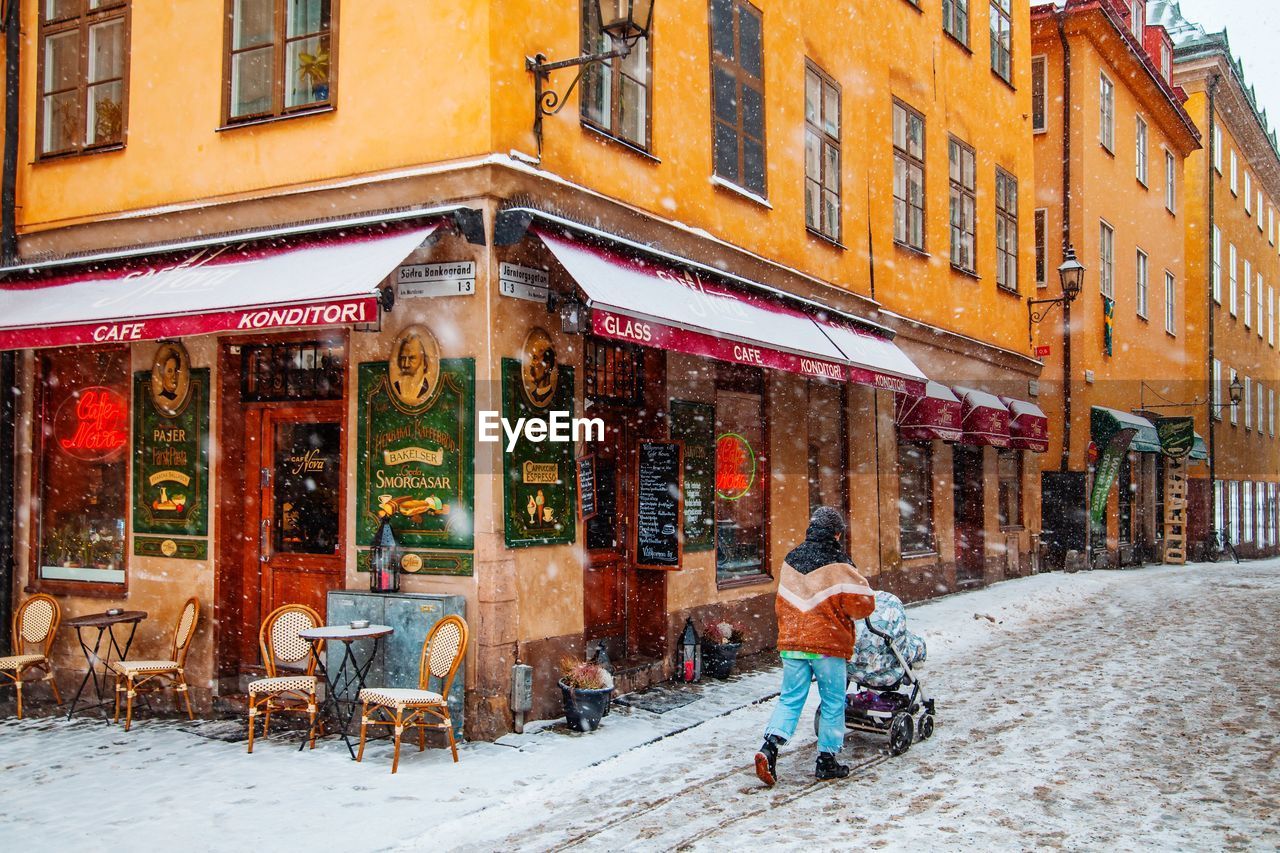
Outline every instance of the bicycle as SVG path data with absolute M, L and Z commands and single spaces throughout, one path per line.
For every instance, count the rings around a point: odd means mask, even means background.
M 1223 554 L 1229 552 L 1235 563 L 1240 563 L 1240 559 L 1229 536 L 1227 531 L 1219 531 L 1215 529 L 1210 529 L 1203 542 L 1205 559 L 1211 563 L 1216 563 Z

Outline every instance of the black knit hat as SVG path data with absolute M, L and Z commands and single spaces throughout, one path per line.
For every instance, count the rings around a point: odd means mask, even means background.
M 845 532 L 846 526 L 843 514 L 833 507 L 822 506 L 815 509 L 812 513 L 806 535 L 808 539 L 833 538 Z

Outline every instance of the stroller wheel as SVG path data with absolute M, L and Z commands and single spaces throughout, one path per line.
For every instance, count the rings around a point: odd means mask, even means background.
M 927 740 L 932 736 L 934 729 L 934 717 L 930 714 L 925 714 L 919 720 L 917 726 L 917 739 L 921 741 Z
M 906 713 L 900 713 L 893 716 L 889 729 L 889 746 L 890 754 L 896 756 L 903 754 L 910 748 L 913 740 L 913 721 L 910 715 Z

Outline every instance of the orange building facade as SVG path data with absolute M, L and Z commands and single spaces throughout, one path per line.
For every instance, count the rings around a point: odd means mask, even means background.
M 536 64 L 614 48 L 585 2 L 553 10 L 527 2 L 393 4 L 249 2 L 236 10 L 119 0 L 49 18 L 45 5 L 23 4 L 15 256 L 3 270 L 4 339 L 22 392 L 15 414 L 13 597 L 52 592 L 69 616 L 115 606 L 149 611 L 136 640 L 143 655 L 158 651 L 180 602 L 195 594 L 207 605 L 187 666 L 198 704 L 234 697 L 258 670 L 257 627 L 274 606 L 294 600 L 333 609 L 336 593 L 362 588 L 382 519 L 398 534 L 406 592 L 458 596 L 474 631 L 465 669 L 467 733 L 488 738 L 513 726 L 512 665 L 533 666 L 533 718 L 557 716 L 556 669 L 564 657 L 609 656 L 621 691 L 670 677 L 685 620 L 731 619 L 747 625 L 746 652 L 773 645 L 774 573 L 820 503 L 846 511 L 852 557 L 877 586 L 916 599 L 1032 572 L 1038 566 L 1041 455 L 1046 444 L 1024 302 L 1036 297 L 1030 12 L 1014 4 L 905 3 L 803 5 L 725 0 L 662 3 L 628 55 L 594 65 L 534 135 Z M 537 418 L 554 409 L 602 421 L 604 440 L 579 435 L 567 447 L 486 439 L 486 413 Z M 55 658 L 69 674 L 82 665 L 73 636 L 60 636 Z M 546 71 L 544 86 L 562 97 L 577 69 Z M 170 388 L 171 362 L 191 378 Z M 876 24 L 830 27 L 833 17 Z M 180 50 L 167 33 L 193 33 Z

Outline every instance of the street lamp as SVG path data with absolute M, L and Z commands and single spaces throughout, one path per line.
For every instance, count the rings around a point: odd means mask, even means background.
M 654 0 L 591 0 L 602 31 L 618 46 L 614 50 L 597 54 L 589 54 L 555 62 L 547 62 L 545 54 L 539 53 L 532 57 L 526 57 L 526 69 L 534 75 L 535 93 L 535 115 L 533 128 L 539 162 L 542 156 L 543 130 L 543 117 L 556 115 L 563 107 L 581 77 L 583 66 L 627 57 L 639 39 L 647 37 L 651 26 Z M 563 94 L 559 94 L 549 88 L 550 72 L 569 67 L 579 67 L 578 72 Z
M 1065 251 L 1063 263 L 1058 267 L 1058 271 L 1062 292 L 1061 296 L 1051 299 L 1028 300 L 1029 319 L 1028 330 L 1029 345 L 1032 340 L 1032 327 L 1043 321 L 1055 305 L 1063 305 L 1064 309 L 1079 296 L 1082 288 L 1084 274 L 1086 269 L 1077 259 L 1072 246 L 1068 246 Z M 1044 306 L 1039 309 L 1034 306 Z

